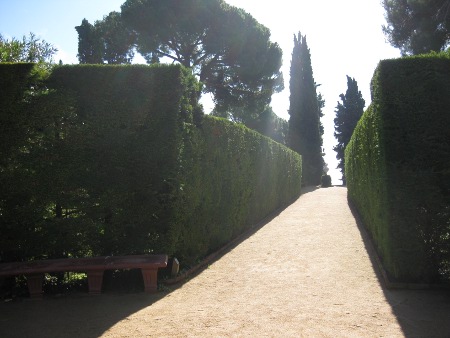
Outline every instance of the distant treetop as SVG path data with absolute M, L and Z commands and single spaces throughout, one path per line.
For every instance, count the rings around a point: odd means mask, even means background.
M 450 0 L 383 0 L 382 4 L 385 10 L 385 17 L 388 24 L 383 26 L 383 31 L 393 47 L 399 48 L 403 55 L 422 54 L 432 51 L 441 51 L 450 45 Z
M 108 16 L 92 25 L 85 20 L 76 28 L 79 34 L 79 60 L 83 63 L 116 63 L 127 63 L 131 55 L 129 51 L 136 49 L 150 64 L 162 61 L 176 62 L 192 69 L 204 86 L 203 91 L 213 94 L 216 111 L 220 113 L 243 110 L 250 113 L 262 112 L 270 101 L 272 94 L 283 89 L 282 76 L 280 69 L 282 61 L 282 51 L 278 44 L 271 42 L 269 29 L 257 22 L 252 16 L 241 9 L 228 5 L 222 0 L 127 0 L 121 7 L 120 17 L 112 13 Z M 104 53 L 109 50 L 115 50 L 118 57 L 109 60 Z

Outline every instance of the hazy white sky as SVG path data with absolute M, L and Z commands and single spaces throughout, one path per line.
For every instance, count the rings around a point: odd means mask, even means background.
M 347 86 L 346 74 L 355 78 L 366 102 L 366 108 L 370 103 L 370 82 L 374 71 L 379 61 L 383 59 L 399 57 L 401 53 L 389 45 L 385 40 L 381 27 L 385 23 L 384 16 L 384 10 L 379 0 L 323 0 L 319 1 L 309 0 L 226 0 L 229 4 L 243 8 L 271 30 L 272 40 L 278 43 L 283 50 L 283 64 L 282 68 L 285 80 L 285 89 L 282 93 L 274 95 L 272 99 L 272 107 L 277 114 L 285 119 L 289 118 L 287 111 L 289 107 L 289 73 L 291 57 L 293 46 L 293 36 L 300 31 L 302 35 L 306 35 L 307 41 L 311 54 L 312 65 L 315 82 L 322 85 L 318 89 L 322 94 L 326 102 L 323 111 L 325 115 L 322 120 L 325 128 L 324 140 L 325 154 L 325 160 L 328 164 L 334 185 L 340 183 L 341 174 L 336 168 L 337 164 L 336 154 L 332 149 L 337 142 L 333 136 L 334 128 L 335 109 L 341 93 L 345 93 Z
M 283 70 L 285 82 L 285 90 L 281 93 L 274 95 L 272 102 L 273 109 L 280 117 L 288 119 L 289 97 L 289 71 L 293 42 L 293 36 L 299 32 L 306 36 L 311 53 L 313 72 L 316 83 L 321 84 L 319 90 L 324 96 L 326 103 L 324 110 L 325 115 L 322 121 L 325 127 L 324 143 L 326 155 L 325 159 L 330 169 L 334 184 L 339 183 L 340 173 L 334 168 L 338 165 L 332 147 L 337 143 L 333 137 L 335 110 L 340 94 L 346 92 L 346 74 L 355 78 L 366 102 L 366 108 L 370 102 L 370 81 L 374 70 L 380 60 L 400 56 L 400 52 L 386 43 L 381 28 L 384 20 L 381 0 L 262 0 L 224 0 L 231 5 L 242 8 L 271 30 L 272 41 L 277 42 L 283 50 Z M 0 0 L 0 34 L 8 38 L 14 37 L 19 38 L 32 32 L 56 46 L 59 50 L 56 60 L 60 59 L 65 63 L 77 63 L 78 37 L 74 27 L 80 24 L 84 17 L 92 23 L 112 11 L 120 11 L 120 5 L 126 0 Z

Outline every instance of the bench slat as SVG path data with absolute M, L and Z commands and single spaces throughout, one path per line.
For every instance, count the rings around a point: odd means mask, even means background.
M 134 255 L 130 256 L 111 256 L 97 257 L 77 258 L 38 260 L 34 261 L 22 262 L 0 263 L 0 276 L 6 276 L 39 273 L 62 272 L 83 272 L 101 270 L 124 269 L 134 269 L 148 267 L 158 268 L 167 266 L 168 255 Z

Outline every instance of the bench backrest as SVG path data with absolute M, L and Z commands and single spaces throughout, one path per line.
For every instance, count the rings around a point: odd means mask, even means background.
M 96 270 L 127 269 L 147 268 L 155 269 L 167 266 L 168 256 L 163 254 L 158 255 L 141 255 L 119 256 L 88 257 L 84 258 L 51 259 L 47 260 L 39 260 L 24 262 L 18 262 L 0 263 L 0 276 L 53 272 L 80 272 Z

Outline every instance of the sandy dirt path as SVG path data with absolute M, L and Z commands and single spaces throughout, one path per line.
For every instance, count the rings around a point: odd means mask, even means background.
M 183 284 L 153 296 L 142 294 L 107 294 L 97 297 L 74 295 L 35 301 L 12 302 L 0 304 L 0 337 L 243 337 L 450 337 L 450 295 L 448 291 L 417 290 L 387 290 L 379 276 L 371 251 L 364 234 L 359 228 L 348 206 L 345 187 L 334 187 L 304 192 L 299 199 L 195 276 Z

